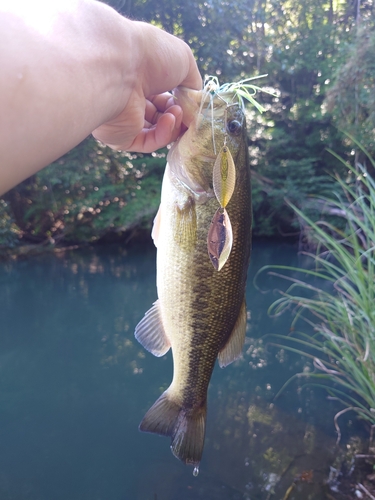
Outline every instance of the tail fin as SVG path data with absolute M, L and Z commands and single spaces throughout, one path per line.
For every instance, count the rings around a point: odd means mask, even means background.
M 203 451 L 205 432 L 206 410 L 206 403 L 203 407 L 196 409 L 186 409 L 177 404 L 169 395 L 166 390 L 148 411 L 140 424 L 139 429 L 144 432 L 149 432 L 171 437 L 171 449 L 174 455 L 186 464 L 197 466 L 201 459 Z

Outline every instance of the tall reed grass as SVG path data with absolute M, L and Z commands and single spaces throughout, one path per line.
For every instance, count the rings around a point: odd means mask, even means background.
M 301 318 L 313 327 L 313 335 L 299 330 L 283 338 L 284 347 L 287 339 L 288 348 L 311 358 L 315 369 L 310 375 L 317 385 L 322 385 L 345 405 L 345 409 L 340 414 L 352 408 L 360 416 L 375 425 L 375 182 L 363 165 L 352 166 L 346 164 L 351 182 L 337 178 L 337 192 L 329 199 L 324 200 L 329 212 L 340 216 L 342 224 L 333 224 L 324 220 L 314 222 L 298 209 L 293 207 L 316 242 L 316 253 L 310 254 L 315 265 L 309 270 L 278 266 L 274 273 L 288 280 L 290 285 L 271 306 L 270 313 L 276 315 L 292 308 L 294 314 L 293 327 Z M 310 278 L 308 283 L 298 277 L 307 273 Z M 369 165 L 375 170 L 375 161 L 369 157 Z

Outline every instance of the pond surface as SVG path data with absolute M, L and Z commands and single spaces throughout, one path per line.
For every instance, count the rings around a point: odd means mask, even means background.
M 155 252 L 153 248 L 133 248 L 127 251 L 118 247 L 88 249 L 0 264 L 0 500 L 151 500 L 320 499 L 327 498 L 325 482 L 335 457 L 333 416 L 337 410 L 323 392 L 309 388 L 300 389 L 305 380 L 291 384 L 275 401 L 275 395 L 291 375 L 307 368 L 305 359 L 256 340 L 270 333 L 288 333 L 291 321 L 287 316 L 275 319 L 268 317 L 267 309 L 277 296 L 275 290 L 282 280 L 263 274 L 258 284 L 269 293 L 260 293 L 252 283 L 256 271 L 266 264 L 301 265 L 296 247 L 277 243 L 254 243 L 247 290 L 247 304 L 251 316 L 243 358 L 224 369 L 216 366 L 209 389 L 208 412 L 205 448 L 199 476 L 193 477 L 191 467 L 187 467 L 174 458 L 169 449 L 170 439 L 138 432 L 138 425 L 144 414 L 170 382 L 172 377 L 171 354 L 157 359 L 143 349 L 133 337 L 134 328 L 156 298 L 155 273 Z

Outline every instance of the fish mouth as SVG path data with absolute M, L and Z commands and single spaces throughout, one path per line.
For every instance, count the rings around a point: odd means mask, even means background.
M 212 118 L 221 118 L 225 116 L 225 110 L 229 107 L 227 106 L 237 105 L 237 103 L 233 103 L 233 92 L 219 88 L 210 89 L 206 84 L 203 89 L 199 90 L 191 89 L 183 86 L 179 86 L 172 90 L 172 92 L 177 104 L 181 107 L 183 112 L 182 123 L 184 127 L 188 128 L 194 120 L 199 115 L 208 113 Z
M 178 104 L 182 109 L 183 113 L 183 117 L 182 122 L 185 127 L 188 128 L 195 118 L 199 109 L 200 104 L 202 96 L 202 90 L 195 90 L 191 89 L 181 86 L 179 86 L 173 90 L 173 94 L 176 100 L 176 104 Z

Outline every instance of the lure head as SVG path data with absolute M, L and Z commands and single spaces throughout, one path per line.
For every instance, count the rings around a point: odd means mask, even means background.
M 247 147 L 245 117 L 243 107 L 240 102 L 233 102 L 235 92 L 227 92 L 213 91 L 206 87 L 200 91 L 196 91 L 179 86 L 174 92 L 176 103 L 180 105 L 183 110 L 185 124 L 188 125 L 188 129 L 172 148 L 168 157 L 168 162 L 179 179 L 186 186 L 195 194 L 197 199 L 202 198 L 202 194 L 213 196 L 213 171 L 215 162 L 220 152 L 225 144 L 234 161 L 240 150 Z

